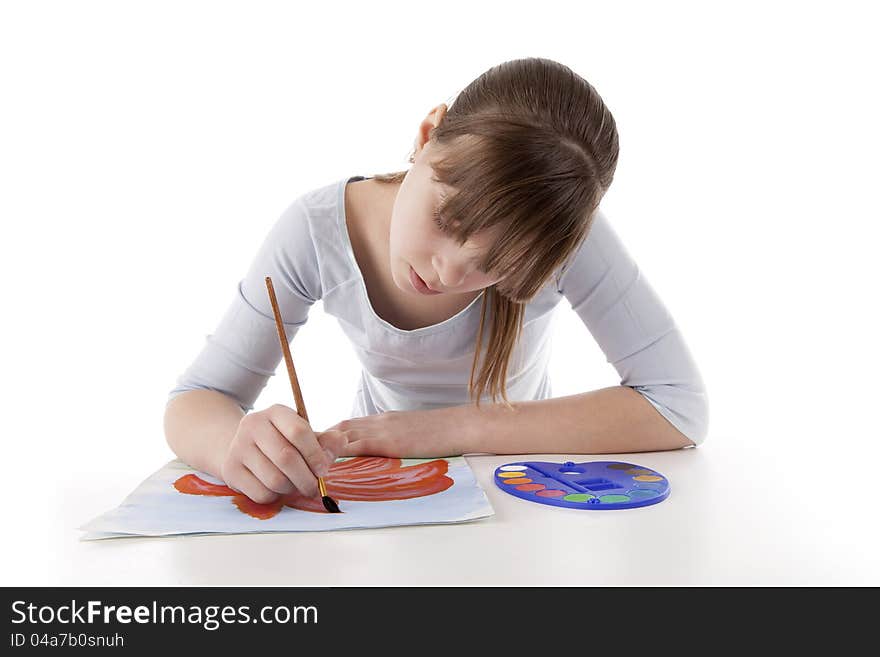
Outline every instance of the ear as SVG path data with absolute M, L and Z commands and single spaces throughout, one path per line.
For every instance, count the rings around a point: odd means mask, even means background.
M 439 125 L 446 113 L 447 107 L 446 103 L 441 103 L 430 111 L 420 124 L 418 130 L 414 143 L 414 158 L 423 149 L 430 139 L 431 130 Z

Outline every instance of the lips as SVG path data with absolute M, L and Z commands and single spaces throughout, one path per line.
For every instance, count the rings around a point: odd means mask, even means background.
M 415 271 L 410 265 L 410 280 L 415 290 L 423 294 L 430 295 L 441 294 L 442 292 L 430 289 L 425 282 Z

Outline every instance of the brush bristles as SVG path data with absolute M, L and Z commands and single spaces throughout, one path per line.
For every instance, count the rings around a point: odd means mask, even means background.
M 331 513 L 341 513 L 337 503 L 331 497 L 327 495 L 326 485 L 322 477 L 318 477 L 319 491 L 322 498 L 322 502 L 326 510 Z

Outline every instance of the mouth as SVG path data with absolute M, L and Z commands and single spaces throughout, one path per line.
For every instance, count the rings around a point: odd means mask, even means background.
M 441 294 L 443 292 L 431 289 L 421 277 L 414 270 L 411 265 L 409 273 L 411 284 L 415 290 L 422 294 L 431 295 Z

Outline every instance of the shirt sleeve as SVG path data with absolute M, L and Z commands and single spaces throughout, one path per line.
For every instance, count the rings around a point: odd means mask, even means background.
M 708 398 L 701 375 L 674 320 L 629 253 L 601 210 L 597 210 L 587 238 L 563 265 L 557 276 L 557 288 L 568 300 L 621 378 L 621 385 L 631 387 L 642 395 L 674 426 L 695 444 L 703 443 L 708 431 Z
M 322 296 L 317 256 L 311 233 L 307 207 L 298 198 L 282 214 L 272 227 L 259 248 L 245 276 L 238 283 L 231 302 L 212 334 L 208 335 L 201 350 L 185 371 L 179 376 L 165 404 L 182 392 L 200 389 L 219 391 L 235 399 L 245 412 L 252 410 L 256 400 L 283 357 L 265 278 L 270 275 L 289 343 L 305 323 L 311 305 Z

